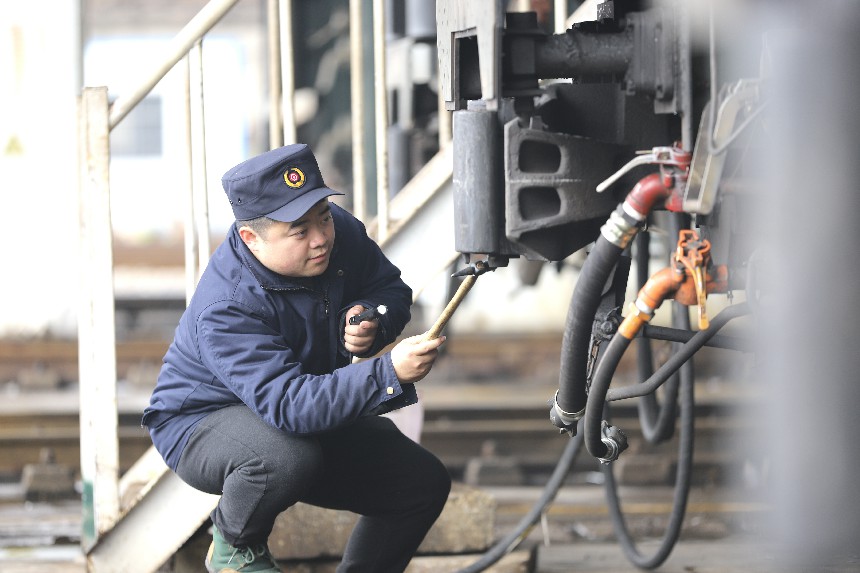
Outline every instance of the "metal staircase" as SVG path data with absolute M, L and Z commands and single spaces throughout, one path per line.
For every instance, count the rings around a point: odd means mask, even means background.
M 202 39 L 239 0 L 212 0 L 174 37 L 167 55 L 134 92 L 109 104 L 108 87 L 84 87 L 79 102 L 79 190 L 80 248 L 79 345 L 81 453 L 84 516 L 83 547 L 89 572 L 151 573 L 164 564 L 203 523 L 219 499 L 192 489 L 167 468 L 158 453 L 151 447 L 120 479 L 117 428 L 116 364 L 112 240 L 110 209 L 110 132 L 177 63 L 184 66 L 186 85 L 187 139 L 189 184 L 185 224 L 186 288 L 189 297 L 208 259 L 208 224 L 206 204 L 205 147 L 203 140 Z M 434 280 L 443 278 L 456 254 L 453 247 L 452 150 L 444 139 L 439 152 L 407 185 L 389 200 L 386 177 L 380 177 L 379 216 L 367 225 L 406 278 L 417 292 Z M 270 123 L 280 127 L 269 131 L 271 148 L 294 139 L 290 37 L 291 3 L 285 0 L 268 0 L 270 56 L 281 68 L 270 81 L 281 88 L 271 90 Z M 376 37 L 384 28 L 384 2 L 374 0 L 374 31 L 375 65 L 384 67 L 384 44 Z M 386 125 L 385 85 L 377 99 L 377 127 Z M 376 156 L 384 158 L 376 167 L 384 170 L 387 150 L 384 136 L 377 135 Z M 355 198 L 364 212 L 363 186 L 359 184 Z M 361 11 L 361 0 L 350 0 L 351 10 Z M 357 171 L 364 169 L 364 156 L 355 159 Z M 365 81 L 353 70 L 354 81 Z
M 449 144 L 443 147 L 390 202 L 389 210 L 392 224 L 386 239 L 379 242 L 389 258 L 400 268 L 404 280 L 415 290 L 419 290 L 443 278 L 458 255 L 454 247 L 453 189 L 452 181 L 453 163 L 453 146 Z M 368 229 L 373 234 L 378 221 L 372 221 Z

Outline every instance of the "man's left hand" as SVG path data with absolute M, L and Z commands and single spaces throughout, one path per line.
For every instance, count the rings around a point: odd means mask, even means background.
M 378 319 L 367 321 L 363 321 L 356 325 L 349 325 L 349 318 L 362 312 L 367 309 L 360 305 L 356 305 L 349 309 L 346 314 L 346 324 L 344 332 L 344 340 L 345 348 L 351 353 L 355 355 L 361 355 L 369 351 L 375 339 L 378 328 Z

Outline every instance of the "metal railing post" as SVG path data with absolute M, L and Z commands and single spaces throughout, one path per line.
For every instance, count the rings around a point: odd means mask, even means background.
M 206 154 L 204 90 L 203 81 L 203 58 L 202 39 L 194 44 L 188 55 L 189 63 L 191 125 L 191 152 L 192 192 L 194 204 L 194 213 L 198 245 L 198 262 L 196 276 L 198 280 L 210 257 L 211 249 L 209 227 L 207 160 Z
M 362 0 L 349 0 L 350 28 L 350 69 L 351 103 L 352 150 L 353 207 L 352 211 L 355 217 L 366 222 L 367 210 L 366 171 L 365 167 L 366 151 L 364 143 L 365 131 L 365 125 L 364 110 L 365 106 L 364 89 L 365 75 L 362 36 Z
M 79 223 L 80 230 L 78 316 L 81 475 L 83 486 L 83 519 L 82 546 L 90 547 L 117 522 L 119 514 L 119 457 L 116 385 L 117 380 L 113 270 L 113 246 L 110 207 L 109 166 L 109 115 L 108 92 L 106 87 L 84 88 L 79 100 Z
M 268 18 L 269 84 L 269 145 L 271 150 L 288 143 L 295 143 L 297 138 L 297 130 L 294 104 L 295 100 L 294 59 L 292 24 L 292 2 L 288 0 L 267 0 Z
M 284 145 L 282 123 L 282 96 L 280 34 L 279 0 L 267 0 L 267 23 L 269 70 L 269 149 L 274 149 Z
M 191 298 L 197 285 L 199 264 L 199 244 L 196 225 L 195 204 L 194 195 L 193 156 L 191 66 L 189 55 L 184 60 L 183 72 L 184 77 L 185 138 L 187 177 L 187 185 L 185 191 L 184 244 L 185 288 L 186 304 L 190 303 Z
M 377 241 L 383 242 L 387 239 L 390 224 L 389 219 L 388 150 L 388 100 L 386 76 L 386 59 L 385 0 L 373 0 L 374 80 L 375 108 L 376 166 L 377 194 Z
M 293 5 L 291 0 L 279 0 L 278 18 L 280 29 L 280 50 L 282 97 L 283 137 L 284 143 L 296 143 L 297 135 L 297 130 L 295 114 L 295 94 L 293 38 L 292 27 Z

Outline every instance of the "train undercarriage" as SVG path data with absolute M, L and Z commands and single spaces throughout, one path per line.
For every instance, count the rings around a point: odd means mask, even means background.
M 755 336 L 770 317 L 775 273 L 773 221 L 779 216 L 774 206 L 774 166 L 802 144 L 786 139 L 784 97 L 786 67 L 802 42 L 779 27 L 786 21 L 772 17 L 798 7 L 763 3 L 649 2 L 621 0 L 583 3 L 558 34 L 547 29 L 541 12 L 506 13 L 499 2 L 437 1 L 438 48 L 442 96 L 453 113 L 455 245 L 466 263 L 491 271 L 516 258 L 556 265 L 583 248 L 588 253 L 569 301 L 563 339 L 558 392 L 551 397 L 550 422 L 572 438 L 541 503 L 549 504 L 567 466 L 581 449 L 601 462 L 615 532 L 630 562 L 645 570 L 661 566 L 678 540 L 686 504 L 693 450 L 693 356 L 707 344 L 751 354 L 761 340 Z M 628 532 L 611 465 L 628 448 L 624 429 L 611 425 L 611 402 L 637 397 L 642 435 L 655 445 L 678 435 L 679 446 L 674 505 L 663 539 L 656 550 L 642 553 Z M 635 345 L 638 385 L 609 387 L 623 354 Z M 653 339 L 671 340 L 674 354 L 657 369 L 650 345 Z M 741 337 L 717 334 L 728 323 L 742 323 Z M 629 282 L 639 291 L 631 305 L 624 307 Z M 669 325 L 650 324 L 660 308 Z M 500 547 L 516 540 L 516 531 Z M 786 174 L 784 162 L 775 172 Z

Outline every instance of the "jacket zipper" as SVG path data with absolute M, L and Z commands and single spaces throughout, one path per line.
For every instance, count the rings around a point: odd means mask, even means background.
M 263 287 L 264 289 L 278 292 L 297 291 L 301 291 L 303 290 L 318 294 L 318 291 L 302 286 L 297 287 Z M 326 286 L 323 290 L 324 316 L 328 319 L 330 308 L 330 301 L 328 297 L 328 287 Z

